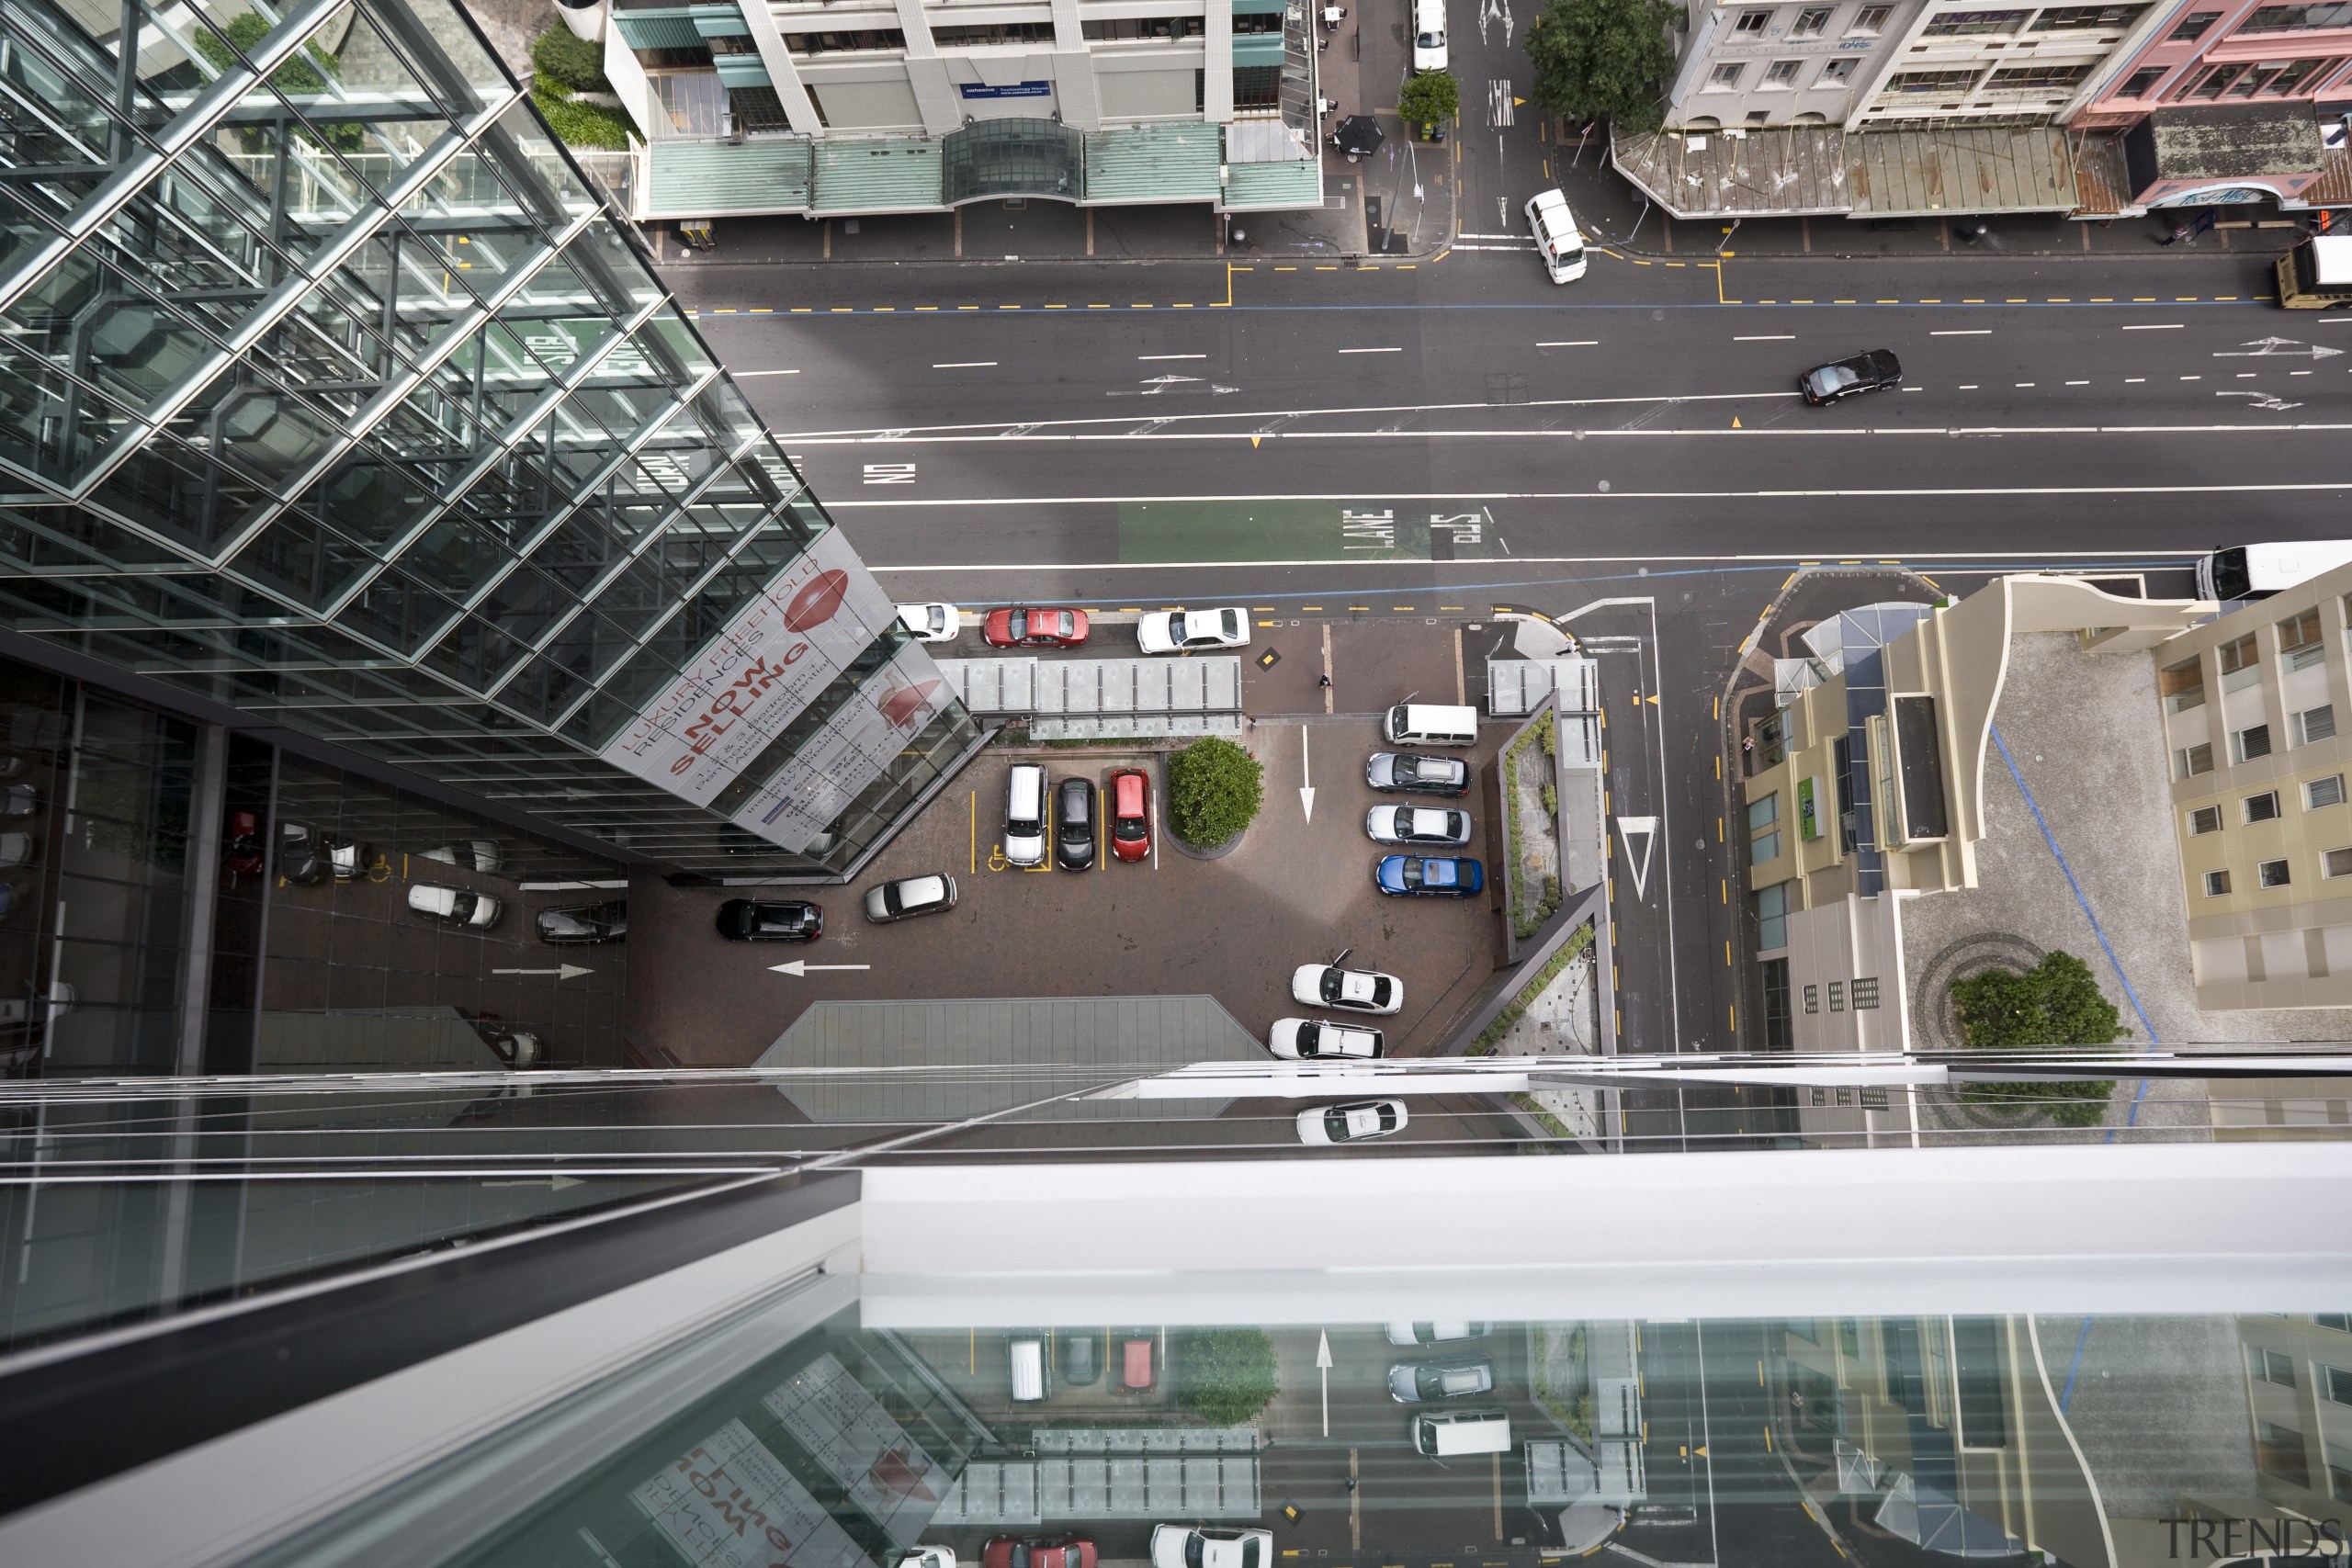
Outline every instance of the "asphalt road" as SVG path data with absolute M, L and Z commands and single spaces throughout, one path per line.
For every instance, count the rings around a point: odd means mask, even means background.
M 2339 535 L 2352 471 L 2352 320 L 2264 305 L 2266 258 L 2253 255 L 1750 259 L 1598 254 L 1584 282 L 1555 288 L 1515 241 L 1497 237 L 1408 267 L 1091 264 L 694 268 L 673 280 L 714 347 L 895 594 L 984 605 L 1024 597 L 1111 607 L 1242 602 L 1265 617 L 1442 617 L 1487 627 L 1503 604 L 1579 616 L 1569 624 L 1602 654 L 1611 716 L 1611 809 L 1661 820 L 1639 893 L 1617 858 L 1625 1049 L 1728 1046 L 1747 1033 L 1725 944 L 1742 916 L 1716 703 L 1755 619 L 1795 564 L 1899 560 L 1962 592 L 1987 571 L 2061 566 L 2139 574 L 2174 592 L 2191 557 L 2231 540 Z M 1904 389 L 1812 410 L 1793 391 L 1798 372 L 1863 347 L 1893 347 L 1906 368 Z M 1635 1123 L 1645 1136 L 1766 1136 L 1770 1118 L 1732 1097 L 1653 1108 Z M 1474 125 L 1463 137 L 1465 203 L 1540 186 L 1544 164 L 1480 147 L 1521 128 Z M 1493 106 L 1473 84 L 1464 116 Z

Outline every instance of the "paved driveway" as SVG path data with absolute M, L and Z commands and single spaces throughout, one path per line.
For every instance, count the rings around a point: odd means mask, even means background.
M 1132 864 L 1111 862 L 1081 874 L 1004 868 L 999 850 L 1006 770 L 1015 761 L 1043 761 L 1055 783 L 1077 773 L 1102 784 L 1120 766 L 1159 767 L 1152 751 L 993 750 L 984 754 L 850 886 L 768 891 L 768 897 L 810 897 L 827 908 L 827 935 L 811 946 L 728 943 L 711 925 L 719 902 L 753 889 L 678 888 L 641 876 L 631 888 L 629 1035 L 689 1065 L 729 1066 L 751 1063 L 814 1000 L 1208 993 L 1261 1038 L 1276 1017 L 1301 1011 L 1287 998 L 1290 969 L 1353 947 L 1350 964 L 1385 968 L 1405 981 L 1407 1010 L 1387 1024 L 1396 1051 L 1426 1052 L 1465 1007 L 1499 956 L 1498 923 L 1487 900 L 1398 900 L 1377 896 L 1369 876 L 1378 848 L 1364 836 L 1364 811 L 1382 798 L 1362 783 L 1363 758 L 1379 743 L 1369 717 L 1258 724 L 1244 740 L 1267 766 L 1265 808 L 1236 851 L 1217 862 L 1191 859 L 1159 839 L 1156 859 Z M 963 893 L 957 910 L 883 928 L 865 922 L 864 892 L 880 880 L 933 872 L 955 874 Z M 812 964 L 857 965 L 786 976 L 768 966 L 797 959 Z M 1302 748 L 1317 793 L 1311 820 L 1301 806 Z M 1478 836 L 1466 852 L 1489 860 L 1474 791 Z

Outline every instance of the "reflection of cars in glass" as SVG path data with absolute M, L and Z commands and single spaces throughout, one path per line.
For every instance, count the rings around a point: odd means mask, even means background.
M 479 1037 L 506 1066 L 521 1067 L 536 1065 L 542 1057 L 542 1042 L 536 1032 L 515 1028 L 493 1018 L 481 1017 L 471 1021 Z
M 1407 1107 L 1401 1100 L 1389 1099 L 1360 1101 L 1309 1108 L 1297 1112 L 1296 1124 L 1300 1143 L 1306 1145 L 1336 1145 L 1385 1136 L 1404 1128 L 1409 1121 Z
M 1063 1336 L 1059 1341 L 1061 1376 L 1065 1383 L 1073 1386 L 1090 1386 L 1099 1379 L 1102 1371 L 1098 1339 L 1090 1333 L 1073 1333 Z
M 1152 1530 L 1149 1551 L 1151 1568 L 1273 1568 L 1275 1555 L 1272 1532 L 1262 1529 L 1194 1528 L 1178 1524 L 1159 1524 Z
M 366 872 L 369 856 L 368 846 L 347 835 L 326 834 L 320 837 L 319 848 L 335 882 L 344 883 L 356 880 Z
M 806 942 L 817 941 L 822 934 L 824 920 L 821 906 L 807 901 L 757 901 L 730 898 L 718 908 L 716 922 L 719 935 L 731 941 Z
M 983 623 L 983 639 L 993 647 L 1077 647 L 1086 642 L 1089 633 L 1089 620 L 1084 612 L 1074 608 L 1002 608 L 990 612 Z
M 553 944 L 596 943 L 625 941 L 627 927 L 627 901 L 614 900 L 597 904 L 541 909 L 534 919 L 538 940 Z
M 1095 1568 L 1098 1550 L 1092 1538 L 1076 1534 L 996 1537 L 985 1541 L 981 1555 L 982 1568 Z
M 1819 406 L 1866 391 L 1899 387 L 1903 376 L 1899 361 L 1892 352 L 1881 349 L 1869 351 L 1850 358 L 1821 366 L 1800 376 L 1797 384 L 1807 404 Z
M 1384 1036 L 1380 1031 L 1304 1019 L 1279 1019 L 1269 1028 L 1268 1049 L 1278 1057 L 1295 1060 L 1325 1059 L 1377 1059 L 1384 1055 Z
M 953 642 L 960 631 L 960 613 L 956 605 L 939 602 L 898 604 L 900 624 L 922 643 Z
M 1158 1386 L 1154 1354 L 1155 1341 L 1148 1337 L 1131 1337 L 1122 1341 L 1118 1392 L 1125 1393 L 1148 1393 Z
M 1380 972 L 1347 970 L 1326 964 L 1306 964 L 1295 969 L 1292 987 L 1293 998 L 1306 1005 L 1381 1014 L 1395 1014 L 1402 1009 L 1402 981 Z
M 1386 1337 L 1392 1345 L 1411 1347 L 1488 1337 L 1491 1324 L 1468 1322 L 1411 1323 L 1396 1322 L 1385 1325 Z
M 479 931 L 495 925 L 503 908 L 500 900 L 493 897 L 433 884 L 412 884 L 406 900 L 412 910 L 444 922 Z
M 1138 646 L 1145 654 L 1161 654 L 1194 650 L 1229 649 L 1248 647 L 1250 637 L 1247 610 L 1238 607 L 1209 610 L 1159 612 L 1144 615 L 1137 625 Z
M 245 876 L 260 876 L 266 867 L 258 816 L 252 811 L 235 810 L 229 813 L 222 848 L 223 862 L 232 884 Z
M 0 789 L 0 817 L 19 817 L 30 815 L 40 804 L 37 792 L 29 785 L 22 784 L 13 784 Z
M 1084 778 L 1068 778 L 1055 788 L 1055 834 L 1057 863 L 1066 871 L 1085 871 L 1092 865 L 1095 852 L 1094 787 Z
M 502 867 L 503 860 L 495 842 L 488 840 L 467 840 L 443 845 L 422 852 L 421 858 L 455 865 L 478 872 L 495 873 Z
M 278 874 L 288 884 L 305 886 L 316 885 L 327 875 L 327 865 L 321 854 L 318 838 L 307 825 L 282 820 L 279 825 L 277 864 Z
M 1148 776 L 1141 770 L 1125 769 L 1115 772 L 1110 779 L 1111 812 L 1111 851 L 1116 858 L 1131 863 L 1148 858 L 1152 849 L 1150 821 Z
M 36 1000 L 24 997 L 0 998 L 0 1025 L 22 1025 L 31 1021 L 53 1022 L 72 1011 L 78 999 L 78 994 L 72 983 L 53 978 L 49 984 L 47 998 Z
M 1467 794 L 1469 787 L 1468 765 L 1463 760 L 1410 753 L 1375 752 L 1369 757 L 1365 772 L 1366 783 L 1375 789 L 1394 793 L 1409 793 L 1457 797 Z
M 1472 819 L 1468 812 L 1438 808 L 1383 806 L 1370 808 L 1366 819 L 1366 831 L 1374 840 L 1387 844 L 1457 847 L 1467 845 L 1472 835 Z
M 1389 1376 L 1390 1397 L 1399 1404 L 1414 1404 L 1488 1393 L 1496 1387 L 1493 1364 L 1484 1361 L 1453 1365 L 1428 1362 L 1401 1363 L 1391 1367 Z
M 28 863 L 32 853 L 33 840 L 29 834 L 20 831 L 0 832 L 0 869 L 17 869 Z
M 957 1568 L 957 1555 L 952 1547 L 934 1544 L 921 1544 L 903 1549 L 890 1568 Z
M 1483 867 L 1476 859 L 1393 855 L 1380 858 L 1374 866 L 1376 890 L 1392 896 L 1468 897 L 1481 892 L 1483 886 Z
M 957 904 L 957 889 L 954 879 L 942 874 L 901 879 L 879 885 L 866 892 L 865 911 L 869 922 L 883 923 L 953 909 Z

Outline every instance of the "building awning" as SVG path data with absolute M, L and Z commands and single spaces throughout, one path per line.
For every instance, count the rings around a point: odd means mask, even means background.
M 1611 135 L 1614 166 L 1670 215 L 1686 219 L 1815 215 L 1873 218 L 2009 212 L 2073 212 L 2079 207 L 2075 151 L 2059 127 L 1946 127 L 1931 131 L 1886 130 L 1848 133 L 1839 127 L 1817 126 L 1770 130 Z
M 646 207 L 639 219 L 705 218 L 805 209 L 809 200 L 811 182 L 810 143 L 795 136 L 751 137 L 741 143 L 658 139 L 649 143 Z
M 1229 164 L 1220 207 L 1226 212 L 1290 209 L 1318 207 L 1323 203 L 1320 160 L 1308 159 L 1283 163 L 1239 163 Z
M 2339 146 L 2328 150 L 2323 174 L 2294 198 L 2282 198 L 2278 205 L 2283 209 L 2298 209 L 2352 207 L 2352 148 Z
M 1222 149 L 1221 127 L 1204 122 L 1188 122 L 1092 132 L 1084 137 L 1082 198 L 1090 205 L 1214 201 L 1219 194 L 1218 173 Z
M 2325 155 L 2319 121 L 2309 101 L 2172 107 L 2153 111 L 2146 121 L 2152 142 L 2154 180 L 2235 180 L 2262 175 L 2308 173 L 2322 167 Z
M 940 144 L 922 138 L 875 138 L 867 139 L 829 139 L 815 145 L 814 179 L 809 206 L 814 212 L 862 214 L 943 209 L 944 176 Z

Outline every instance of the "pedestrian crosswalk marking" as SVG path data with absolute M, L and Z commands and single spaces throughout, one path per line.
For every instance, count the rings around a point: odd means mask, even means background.
M 1498 129 L 1511 128 L 1514 123 L 1516 100 L 1512 95 L 1510 83 L 1507 80 L 1490 80 L 1488 86 L 1490 127 Z

